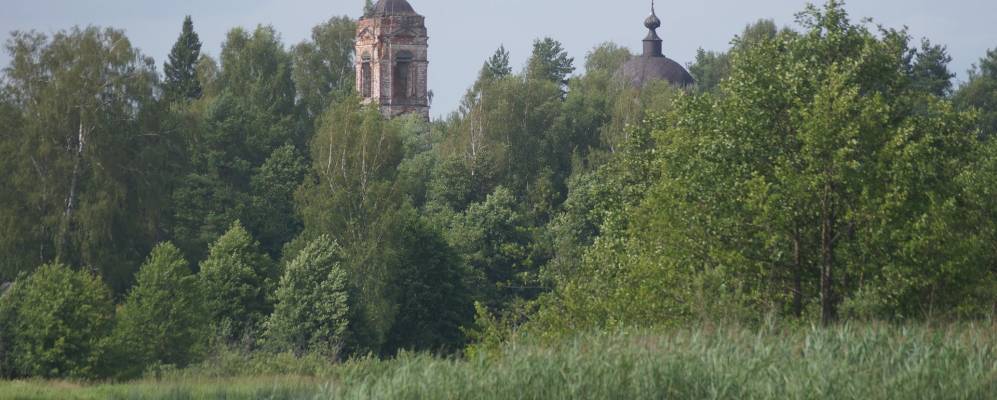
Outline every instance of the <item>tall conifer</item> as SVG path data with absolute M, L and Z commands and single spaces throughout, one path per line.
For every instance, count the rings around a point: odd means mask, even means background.
M 196 68 L 202 44 L 197 34 L 193 29 L 192 17 L 187 16 L 184 21 L 181 34 L 171 51 L 168 62 L 164 65 L 165 77 L 164 91 L 167 98 L 173 100 L 188 100 L 200 98 L 202 94 L 202 88 L 198 80 Z

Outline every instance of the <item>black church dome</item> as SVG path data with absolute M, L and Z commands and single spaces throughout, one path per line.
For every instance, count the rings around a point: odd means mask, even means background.
M 651 81 L 663 80 L 675 85 L 685 87 L 696 83 L 686 69 L 676 62 L 664 56 L 662 50 L 662 40 L 657 34 L 655 30 L 661 26 L 661 22 L 654 12 L 654 6 L 652 1 L 651 15 L 645 20 L 644 25 L 648 30 L 648 34 L 643 41 L 643 54 L 634 57 L 622 66 L 619 72 L 630 83 L 636 87 L 642 87 Z
M 657 80 L 665 80 L 672 84 L 683 87 L 692 85 L 695 82 L 692 76 L 678 62 L 663 56 L 647 56 L 643 55 L 634 57 L 622 66 L 621 72 L 628 81 L 636 87 L 642 87 L 649 82 Z

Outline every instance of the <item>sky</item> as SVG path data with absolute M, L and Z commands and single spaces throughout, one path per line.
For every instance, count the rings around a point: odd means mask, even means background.
M 430 90 L 434 91 L 433 116 L 442 116 L 454 111 L 465 90 L 473 83 L 484 60 L 502 44 L 511 52 L 513 67 L 522 68 L 529 54 L 534 39 L 548 36 L 561 41 L 581 71 L 587 51 L 608 40 L 638 52 L 646 30 L 641 23 L 649 12 L 649 0 L 409 0 L 417 12 L 426 16 L 430 39 Z M 354 17 L 360 16 L 364 0 L 0 0 L 0 34 L 24 29 L 50 33 L 76 26 L 94 25 L 125 30 L 133 45 L 157 61 L 159 71 L 179 33 L 184 15 L 191 15 L 204 45 L 202 51 L 217 57 L 227 30 L 238 26 L 251 28 L 261 24 L 274 26 L 288 47 L 309 38 L 312 27 L 334 16 L 346 15 Z M 895 28 L 907 27 L 914 38 L 928 37 L 934 43 L 946 45 L 953 59 L 950 67 L 960 80 L 966 78 L 966 71 L 991 48 L 997 48 L 997 26 L 992 23 L 997 11 L 996 0 L 852 0 L 845 3 L 853 21 L 871 17 L 874 23 Z M 773 19 L 780 26 L 795 27 L 794 15 L 805 7 L 806 0 L 707 0 L 689 1 L 657 0 L 657 14 L 663 22 L 659 31 L 666 55 L 684 65 L 694 60 L 697 49 L 722 50 L 749 23 L 762 18 Z M 6 66 L 11 58 L 4 52 L 0 57 L 0 65 Z

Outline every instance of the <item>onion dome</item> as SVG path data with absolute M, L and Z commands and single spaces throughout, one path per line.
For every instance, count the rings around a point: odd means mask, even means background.
M 647 18 L 644 23 L 644 26 L 650 30 L 655 30 L 661 26 L 661 22 L 659 18 L 655 14 L 652 7 L 652 12 Z
M 655 14 L 653 0 L 652 2 L 651 15 L 644 21 L 644 25 L 649 31 L 643 42 L 643 54 L 634 57 L 621 67 L 620 73 L 632 84 L 636 87 L 642 87 L 649 82 L 656 80 L 664 80 L 678 86 L 688 86 L 694 84 L 694 80 L 685 68 L 678 63 L 664 56 L 662 50 L 662 40 L 657 34 L 655 30 L 661 26 L 661 21 Z

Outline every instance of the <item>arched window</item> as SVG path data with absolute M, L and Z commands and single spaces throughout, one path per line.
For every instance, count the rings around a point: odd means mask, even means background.
M 372 85 L 371 58 L 369 53 L 364 53 L 362 57 L 361 76 L 361 93 L 364 98 L 369 98 L 372 96 L 371 89 Z
M 414 97 L 413 86 L 411 80 L 411 65 L 413 57 L 411 53 L 407 51 L 401 51 L 396 54 L 395 59 L 393 96 L 397 99 L 406 99 L 410 97 Z

